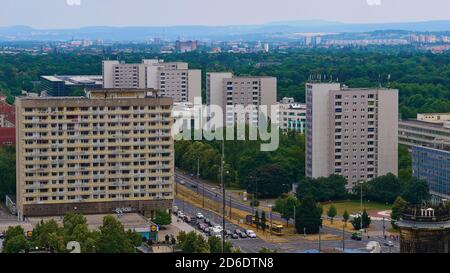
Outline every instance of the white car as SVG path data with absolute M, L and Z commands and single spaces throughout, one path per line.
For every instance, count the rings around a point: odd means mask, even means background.
M 218 225 L 214 226 L 214 229 L 218 230 L 219 232 L 223 230 L 223 227 L 221 225 Z
M 257 237 L 254 231 L 250 230 L 246 230 L 246 235 L 250 238 L 256 238 Z
M 196 214 L 196 217 L 199 219 L 203 219 L 204 217 L 204 215 L 203 214 L 199 212 L 199 213 Z
M 179 218 L 183 218 L 185 216 L 183 212 L 182 211 L 178 211 L 178 213 L 177 214 Z

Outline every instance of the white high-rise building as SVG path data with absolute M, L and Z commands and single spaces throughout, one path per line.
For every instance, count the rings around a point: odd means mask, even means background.
M 274 77 L 267 77 L 233 76 L 233 74 L 228 72 L 221 72 L 217 73 L 207 73 L 206 84 L 207 105 L 217 105 L 224 109 L 225 114 L 226 125 L 230 126 L 235 123 L 245 123 L 258 124 L 258 114 L 262 106 L 267 106 L 267 114 L 270 115 L 271 106 L 276 105 L 277 89 L 277 79 Z M 246 117 L 238 113 L 231 111 L 234 106 L 240 106 L 252 108 Z
M 302 133 L 304 133 L 306 125 L 306 105 L 302 103 L 295 102 L 294 98 L 284 97 L 280 103 L 279 101 L 279 122 L 281 130 L 293 130 Z
M 306 175 L 313 178 L 326 177 L 332 174 L 338 174 L 344 176 L 348 182 L 347 187 L 350 189 L 362 181 L 366 181 L 390 173 L 397 175 L 398 171 L 398 90 L 381 88 L 367 89 L 351 89 L 336 83 L 306 83 L 306 103 L 307 107 L 306 120 L 307 129 L 306 142 Z
M 103 61 L 103 88 L 109 88 L 127 89 L 131 88 L 142 89 L 149 88 L 158 89 L 161 95 L 173 98 L 175 102 L 194 102 L 195 97 L 201 97 L 201 70 L 193 69 L 189 69 L 188 64 L 183 62 L 170 62 L 166 63 L 162 60 L 149 59 L 145 60 L 138 64 L 128 64 L 117 61 Z

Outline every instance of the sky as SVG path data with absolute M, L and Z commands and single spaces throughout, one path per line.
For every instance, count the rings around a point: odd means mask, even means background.
M 259 24 L 277 21 L 300 20 L 323 20 L 350 23 L 407 22 L 418 21 L 441 20 L 450 20 L 450 0 L 445 0 L 0 0 L 0 26 L 25 25 L 41 29 L 50 28 L 54 29 L 69 28 L 76 28 L 88 26 L 163 26 L 186 25 L 242 25 Z

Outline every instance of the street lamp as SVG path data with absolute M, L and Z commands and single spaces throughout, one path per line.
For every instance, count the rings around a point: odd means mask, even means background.
M 273 205 L 271 204 L 266 205 L 270 208 L 270 228 L 269 226 L 270 231 L 270 235 L 272 238 L 272 233 L 273 219 L 272 215 L 273 209 Z
M 360 198 L 361 202 L 361 207 L 360 222 L 361 226 L 360 227 L 362 231 L 363 228 L 363 221 L 362 217 L 363 213 L 363 186 L 364 181 L 359 181 L 360 186 L 361 200 Z

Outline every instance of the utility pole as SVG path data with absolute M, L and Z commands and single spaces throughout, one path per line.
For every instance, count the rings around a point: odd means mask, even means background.
M 362 218 L 363 212 L 363 195 L 362 191 L 363 187 L 363 183 L 364 182 L 360 181 L 361 197 L 361 208 L 360 221 L 361 225 L 360 227 L 362 231 L 363 227 L 363 216 Z M 362 232 L 361 235 L 362 237 Z
M 203 192 L 202 196 L 203 194 L 202 201 L 202 206 L 204 209 L 205 205 L 205 184 L 203 184 L 202 189 L 203 189 L 202 194 Z
M 229 217 L 231 220 L 232 216 L 232 198 L 230 194 L 229 199 Z
M 345 251 L 345 224 L 343 224 L 342 237 L 342 242 L 343 254 Z
M 319 228 L 319 235 L 318 233 L 319 237 L 319 253 L 321 253 L 321 237 L 320 226 Z
M 225 219 L 226 203 L 226 199 L 225 195 L 226 193 L 225 189 L 224 176 L 224 166 L 225 154 L 224 156 L 225 150 L 225 137 L 222 142 L 222 147 L 221 166 L 221 176 L 222 196 L 223 205 L 222 210 L 222 219 L 223 231 L 225 231 Z M 225 237 L 222 231 L 222 253 L 225 253 Z
M 199 175 L 200 169 L 199 171 L 200 165 L 200 158 L 198 158 L 197 171 L 197 196 L 199 193 Z
M 385 227 L 386 229 L 385 222 L 385 217 L 383 217 L 383 239 L 385 236 Z

